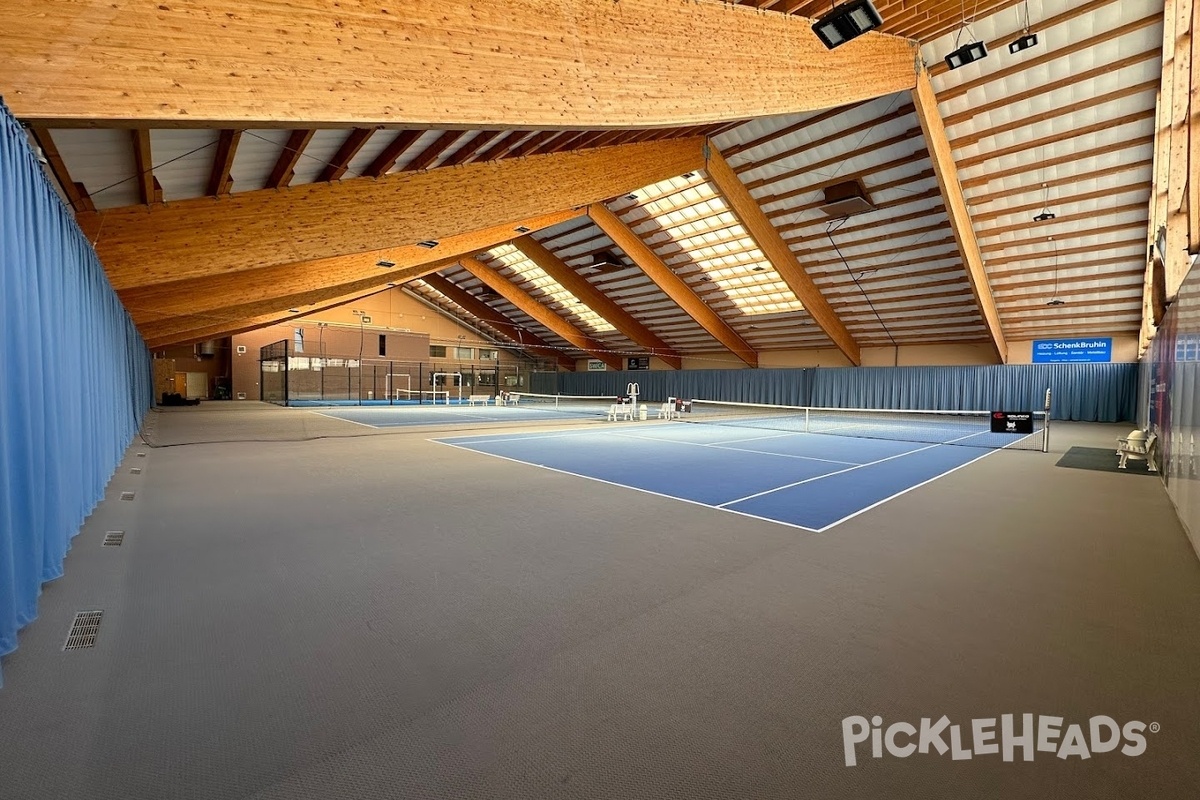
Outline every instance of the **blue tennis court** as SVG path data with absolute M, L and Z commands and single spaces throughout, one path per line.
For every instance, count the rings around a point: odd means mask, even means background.
M 517 434 L 444 437 L 432 440 L 457 448 L 817 532 L 822 531 L 996 451 L 962 444 L 924 443 L 812 433 L 668 422 L 607 425 L 592 429 Z M 1024 453 L 1021 457 L 1036 458 L 1036 453 Z

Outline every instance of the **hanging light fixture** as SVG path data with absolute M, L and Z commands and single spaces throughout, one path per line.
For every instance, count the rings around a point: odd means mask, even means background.
M 1010 54 L 1015 54 L 1038 44 L 1038 34 L 1030 32 L 1028 0 L 1024 0 L 1024 16 L 1023 35 L 1012 42 L 1008 45 Z
M 840 6 L 834 5 L 832 10 L 817 20 L 812 27 L 814 32 L 828 49 L 833 49 L 869 31 L 881 27 L 883 19 L 869 0 L 853 0 Z
M 970 31 L 965 12 L 965 0 L 961 0 L 962 20 L 961 26 L 956 35 L 955 45 L 956 49 L 944 58 L 945 62 L 950 70 L 954 70 L 965 65 L 985 58 L 988 54 L 985 42 L 975 40 L 974 34 Z M 970 35 L 970 39 L 967 43 L 960 46 L 959 42 L 964 29 Z

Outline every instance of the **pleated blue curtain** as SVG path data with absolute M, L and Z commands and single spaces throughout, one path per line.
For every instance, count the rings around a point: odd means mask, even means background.
M 104 489 L 152 403 L 152 377 L 148 350 L 116 295 L 94 251 L 45 178 L 22 128 L 0 101 L 0 310 L 0 340 L 5 344 L 0 363 L 0 657 L 17 648 L 17 631 L 36 617 L 41 584 L 62 575 L 65 554 L 87 515 L 103 497 Z
M 639 382 L 643 399 L 653 402 L 669 396 L 714 400 L 828 407 L 967 410 L 1042 410 L 1047 387 L 1052 393 L 1051 419 L 1111 422 L 1136 419 L 1139 365 L 1132 363 L 1103 364 L 1035 364 L 1025 365 L 827 368 L 735 370 L 545 373 L 534 374 L 531 391 L 586 395 L 616 395 L 624 393 L 629 381 Z

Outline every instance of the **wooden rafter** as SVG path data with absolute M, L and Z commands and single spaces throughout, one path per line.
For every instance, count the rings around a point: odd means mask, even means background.
M 858 344 L 768 219 L 745 186 L 740 181 L 717 149 L 709 144 L 710 151 L 705 167 L 710 178 L 749 235 L 820 328 L 855 366 L 862 363 Z
M 220 132 L 218 143 L 207 189 L 207 195 L 214 196 L 228 194 L 232 191 L 232 181 L 230 173 L 242 133 L 240 130 L 227 129 Z
M 586 352 L 592 357 L 603 361 L 614 370 L 622 370 L 624 365 L 620 357 L 608 351 L 606 345 L 570 323 L 517 286 L 478 260 L 468 257 L 460 260 L 460 265 L 477 279 L 543 326 L 575 347 Z
M 222 325 L 232 329 L 242 329 L 247 320 L 269 314 L 279 313 L 287 309 L 314 305 L 353 293 L 367 292 L 384 288 L 388 282 L 385 277 L 373 276 L 362 280 L 336 286 L 324 286 L 284 296 L 259 301 L 241 302 L 197 314 L 180 316 L 139 324 L 139 329 L 146 341 L 155 341 L 170 337 L 177 337 L 187 331 L 192 331 L 210 326 Z M 453 261 L 440 260 L 424 266 L 423 270 L 431 272 L 445 267 Z M 415 271 L 411 277 L 420 277 L 423 272 Z
M 988 329 L 989 335 L 1001 363 L 1007 363 L 1008 351 L 1000 320 L 968 208 L 958 178 L 953 155 L 938 108 L 938 102 L 927 72 L 922 69 L 912 94 L 915 109 L 925 135 L 926 143 L 953 232 L 980 313 Z
M 481 131 L 468 142 L 462 146 L 453 154 L 443 161 L 441 166 L 456 166 L 470 162 L 490 143 L 504 132 L 497 130 Z
M 675 349 L 565 263 L 530 235 L 526 235 L 512 242 L 518 249 L 544 272 L 599 316 L 612 325 L 625 336 L 673 368 L 679 370 L 682 366 L 681 357 Z
M 351 161 L 372 136 L 375 131 L 369 128 L 355 128 L 349 133 L 336 153 L 323 169 L 317 178 L 317 182 L 329 182 L 341 179 L 348 170 Z
M 588 207 L 588 215 L 612 240 L 663 292 L 708 333 L 731 352 L 751 367 L 758 367 L 758 355 L 750 345 L 696 294 L 689 285 L 665 264 L 627 225 L 602 203 L 596 203 Z
M 422 135 L 424 131 L 414 130 L 406 130 L 398 133 L 364 171 L 363 175 L 367 177 L 378 178 L 390 171 L 407 150 L 413 146 Z
M 442 133 L 435 141 L 425 148 L 408 164 L 401 170 L 405 172 L 414 172 L 424 170 L 433 166 L 444 153 L 467 133 L 464 131 L 453 130 Z
M 520 126 L 540 130 L 568 127 L 679 127 L 820 109 L 912 88 L 915 79 L 916 47 L 909 40 L 879 33 L 866 34 L 848 47 L 829 50 L 795 19 L 712 2 L 662 4 L 661 0 L 622 0 L 619 13 L 612 13 L 611 0 L 586 0 L 548 5 L 542 0 L 496 0 L 487 4 L 454 3 L 410 4 L 384 21 L 371 14 L 347 14 L 323 4 L 264 6 L 251 15 L 217 13 L 207 4 L 111 3 L 106 0 L 84 0 L 39 10 L 38 25 L 9 25 L 0 30 L 0 83 L 15 115 L 36 124 L 63 127 L 95 124 L 233 128 L 420 125 L 432 128 Z M 263 48 L 263 31 L 304 30 L 283 48 Z M 255 89 L 255 103 L 229 90 L 229 63 L 237 63 L 238 80 Z M 722 57 L 713 58 L 697 50 L 695 42 L 722 42 Z M 71 60 L 58 57 L 64 46 L 80 45 Z
M 270 189 L 286 188 L 294 176 L 294 170 L 305 149 L 315 133 L 311 128 L 301 130 L 293 130 L 283 148 L 281 153 L 266 182 L 265 188 Z
M 30 132 L 41 149 L 54 176 L 71 206 L 76 213 L 83 212 L 95 212 L 95 207 L 82 183 L 74 182 L 71 177 L 64 161 L 48 129 L 36 127 L 31 127 Z
M 488 149 L 478 156 L 477 161 L 485 162 L 499 159 L 503 157 L 522 140 L 531 134 L 531 131 L 517 130 L 508 133 L 493 143 Z
M 563 355 L 560 349 L 554 347 L 448 279 L 438 274 L 429 274 L 422 279 L 425 283 L 460 307 L 470 315 L 496 329 L 530 353 L 555 360 L 559 366 L 568 370 L 575 371 L 575 360 Z
M 686 139 L 466 165 L 453 168 L 390 174 L 379 179 L 307 184 L 285 192 L 259 190 L 152 206 L 107 210 L 102 225 L 99 214 L 80 215 L 80 226 L 95 243 L 113 286 L 119 290 L 171 281 L 378 250 L 383 245 L 413 245 L 587 204 L 695 169 L 703 165 L 702 140 Z
M 424 273 L 428 264 L 478 252 L 512 240 L 523 234 L 516 229 L 541 230 L 582 216 L 582 210 L 568 209 L 445 238 L 433 250 L 414 245 L 406 245 L 306 262 L 290 263 L 222 275 L 186 278 L 169 282 L 120 290 L 119 297 L 137 324 L 178 316 L 191 315 L 242 303 L 262 301 L 304 292 L 321 286 L 334 287 L 374 277 L 382 283 L 406 280 Z M 393 266 L 383 268 L 379 262 Z
M 153 174 L 153 161 L 152 157 L 150 131 L 144 128 L 136 128 L 131 130 L 131 137 L 133 149 L 137 184 L 141 203 L 147 205 L 157 202 L 161 202 L 162 193 L 157 181 Z

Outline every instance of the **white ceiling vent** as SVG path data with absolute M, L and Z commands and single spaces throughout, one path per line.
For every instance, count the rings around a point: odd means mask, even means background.
M 871 202 L 861 184 L 856 179 L 826 186 L 824 192 L 824 201 L 820 206 L 820 210 L 831 218 L 842 218 L 875 210 L 875 206 Z

